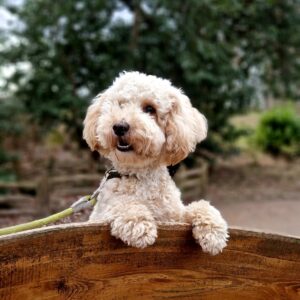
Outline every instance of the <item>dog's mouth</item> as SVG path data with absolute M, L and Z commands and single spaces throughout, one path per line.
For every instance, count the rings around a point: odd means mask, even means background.
M 133 149 L 132 145 L 127 143 L 127 142 L 123 137 L 119 137 L 118 140 L 117 149 L 122 152 L 127 152 L 133 150 Z

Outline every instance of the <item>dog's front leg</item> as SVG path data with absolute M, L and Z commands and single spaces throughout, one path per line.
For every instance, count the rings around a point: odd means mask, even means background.
M 154 219 L 151 213 L 146 206 L 135 202 L 125 201 L 123 198 L 122 205 L 116 206 L 113 213 L 114 217 L 110 223 L 111 229 L 111 234 L 117 238 L 121 239 L 125 243 L 131 246 L 139 248 L 143 248 L 154 243 L 157 237 L 157 227 Z
M 226 221 L 223 218 L 218 210 L 212 206 L 208 202 L 204 200 L 199 201 L 189 204 L 186 208 L 186 222 L 191 223 L 193 227 L 193 235 L 196 240 L 201 246 L 203 251 L 215 255 L 222 251 L 226 244 L 228 236 L 227 225 Z

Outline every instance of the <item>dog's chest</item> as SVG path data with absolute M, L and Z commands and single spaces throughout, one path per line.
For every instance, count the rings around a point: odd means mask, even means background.
M 107 193 L 113 196 L 120 197 L 132 197 L 136 199 L 143 199 L 148 201 L 151 200 L 159 200 L 164 193 L 166 185 L 165 181 L 153 180 L 148 180 L 144 179 L 142 180 L 135 177 L 124 177 L 120 178 L 112 179 L 106 182 L 103 191 L 105 195 Z
M 114 205 L 114 201 L 127 201 L 142 204 L 146 206 L 150 210 L 157 221 L 178 221 L 181 219 L 182 203 L 180 199 L 180 193 L 171 178 L 165 177 L 158 180 L 140 180 L 134 177 L 133 178 L 123 177 L 121 178 L 111 179 L 104 184 L 102 203 L 105 205 Z

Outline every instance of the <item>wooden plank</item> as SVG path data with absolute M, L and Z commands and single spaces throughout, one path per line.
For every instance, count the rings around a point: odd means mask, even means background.
M 4 209 L 0 209 L 0 218 L 11 217 L 27 216 L 31 216 L 36 214 L 36 209 L 25 207 L 23 208 L 14 208 Z
M 193 178 L 195 179 L 190 179 L 183 181 L 179 184 L 178 185 L 180 189 L 194 189 L 200 186 L 201 186 L 202 182 L 201 183 L 201 178 Z
M 36 188 L 36 184 L 33 182 L 22 181 L 18 182 L 0 182 L 0 188 L 13 188 L 11 189 L 19 188 L 31 190 Z
M 0 196 L 0 217 L 2 218 L 16 216 L 32 215 L 35 211 L 35 199 L 36 198 L 25 195 L 19 194 L 10 194 L 12 195 L 8 195 Z
M 50 179 L 51 183 L 51 187 L 52 186 L 56 188 L 58 187 L 71 186 L 75 186 L 80 187 L 88 185 L 99 185 L 100 182 L 103 176 L 103 174 L 74 174 L 76 175 L 68 176 L 59 176 L 53 177 Z
M 12 205 L 10 206 L 17 206 L 15 205 L 22 206 L 26 206 L 30 203 L 31 204 L 33 204 L 35 200 L 35 198 L 30 196 L 19 194 L 9 194 L 7 195 L 0 195 L 0 205 L 7 203 Z
M 66 188 L 66 187 L 59 190 L 54 191 L 51 195 L 51 199 L 55 199 L 59 197 L 72 196 L 81 196 L 93 194 L 93 193 L 98 187 L 96 184 L 95 186 L 77 187 L 70 188 Z
M 204 176 L 205 173 L 206 175 L 207 169 L 206 165 L 201 166 L 203 167 L 199 167 L 192 169 L 183 169 L 183 171 L 179 171 L 178 174 L 175 175 L 178 180 L 182 180 L 190 178 L 200 177 Z
M 229 246 L 221 254 L 216 256 L 205 255 L 194 241 L 189 226 L 160 226 L 159 237 L 155 245 L 144 249 L 131 248 L 110 236 L 108 227 L 95 224 L 82 223 L 55 226 L 0 238 L 0 299 L 7 299 L 153 299 L 220 299 L 224 300 L 235 299 L 273 299 L 300 299 L 300 239 L 231 229 Z
M 22 181 L 18 182 L 0 182 L 0 192 L 1 194 L 12 193 L 20 193 L 34 195 L 36 194 L 36 191 L 37 187 L 36 182 L 33 182 Z

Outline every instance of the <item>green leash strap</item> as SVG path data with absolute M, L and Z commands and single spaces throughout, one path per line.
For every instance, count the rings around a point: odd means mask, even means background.
M 41 227 L 50 223 L 52 223 L 71 215 L 74 213 L 79 211 L 85 208 L 94 206 L 96 204 L 98 193 L 98 189 L 93 195 L 84 196 L 77 201 L 70 207 L 69 208 L 57 213 L 41 219 L 36 220 L 26 223 L 13 226 L 0 229 L 0 236 L 16 233 Z

